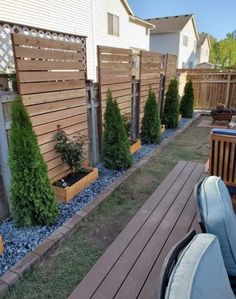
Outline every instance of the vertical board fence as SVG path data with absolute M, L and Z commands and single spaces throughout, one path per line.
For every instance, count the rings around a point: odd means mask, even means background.
M 86 151 L 88 154 L 88 132 L 87 111 L 85 78 L 82 49 L 80 43 L 74 42 L 75 43 L 28 36 L 17 34 L 12 34 L 12 40 L 19 93 L 32 121 L 33 128 L 37 136 L 40 149 L 44 159 L 47 164 L 49 177 L 52 182 L 56 181 L 64 176 L 68 173 L 69 169 L 68 165 L 63 162 L 59 154 L 55 152 L 54 147 L 55 143 L 54 136 L 59 125 L 70 137 L 78 132 L 86 138 Z
M 144 112 L 144 107 L 147 99 L 149 88 L 152 87 L 152 89 L 155 93 L 157 97 L 157 99 L 159 99 L 160 87 L 160 79 L 161 63 L 161 59 L 162 55 L 156 52 L 141 51 L 140 54 L 140 93 L 139 114 L 139 123 L 141 122 Z
M 218 102 L 224 103 L 227 107 L 236 108 L 236 72 L 222 72 L 211 70 L 187 70 L 187 79 L 191 79 L 193 83 L 195 101 L 194 105 L 195 109 L 212 109 L 216 108 Z
M 113 97 L 116 99 L 122 114 L 123 115 L 131 115 L 131 103 L 132 81 L 132 50 L 108 47 L 98 46 L 98 71 L 99 75 L 100 95 L 100 107 L 101 111 L 102 119 L 105 111 L 106 105 L 106 95 L 108 88 L 112 93 Z

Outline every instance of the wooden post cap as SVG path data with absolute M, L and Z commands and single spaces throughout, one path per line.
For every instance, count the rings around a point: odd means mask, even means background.
M 3 239 L 1 235 L 0 236 L 0 256 L 4 251 Z

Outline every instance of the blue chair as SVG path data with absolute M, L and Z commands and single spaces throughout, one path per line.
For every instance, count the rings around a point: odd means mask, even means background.
M 203 230 L 209 233 L 213 234 L 217 236 L 219 240 L 223 257 L 227 272 L 231 276 L 236 277 L 236 217 L 233 208 L 231 198 L 229 192 L 221 178 L 215 176 L 211 176 L 204 179 L 198 183 L 195 187 L 195 197 L 197 201 L 199 213 L 200 220 L 199 221 Z
M 199 234 L 194 236 L 187 236 L 185 240 L 175 246 L 167 257 L 162 269 L 161 276 L 162 282 L 161 287 L 161 291 L 159 299 L 236 299 L 231 287 L 224 264 L 220 248 L 219 242 L 216 236 L 209 234 Z M 184 243 L 185 247 L 183 250 L 181 244 Z M 186 246 L 186 239 L 190 242 Z M 182 250 L 179 256 L 179 250 Z

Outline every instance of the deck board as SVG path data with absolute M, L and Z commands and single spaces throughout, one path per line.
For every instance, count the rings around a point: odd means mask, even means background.
M 102 256 L 73 292 L 68 299 L 103 298 L 157 298 L 158 289 L 158 278 L 162 264 L 171 247 L 187 233 L 191 227 L 199 230 L 196 215 L 196 205 L 193 198 L 193 188 L 204 172 L 205 165 L 193 162 L 180 161 L 163 181 L 146 202 Z

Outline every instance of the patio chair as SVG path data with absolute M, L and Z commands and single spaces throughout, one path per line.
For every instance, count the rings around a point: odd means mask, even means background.
M 210 176 L 200 181 L 195 187 L 195 197 L 197 201 L 198 207 L 199 217 L 199 221 L 203 231 L 213 234 L 217 236 L 219 240 L 226 269 L 229 275 L 232 276 L 231 281 L 233 285 L 235 285 L 236 275 L 236 217 L 234 212 L 231 198 L 228 190 L 226 186 L 220 177 Z
M 213 175 L 221 177 L 227 186 L 231 194 L 236 194 L 236 130 L 226 129 L 213 129 L 211 132 L 211 145 L 209 163 L 209 175 Z
M 228 126 L 228 128 L 233 129 L 235 129 L 236 131 L 236 115 L 235 115 L 233 116 L 232 116 L 231 120 Z
M 163 266 L 161 274 L 162 283 L 161 286 L 161 291 L 159 299 L 230 299 L 235 299 L 225 268 L 221 252 L 219 242 L 217 237 L 211 234 L 201 234 L 195 235 L 191 233 L 185 237 L 186 238 L 175 246 L 168 255 Z

